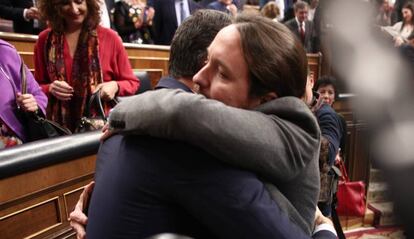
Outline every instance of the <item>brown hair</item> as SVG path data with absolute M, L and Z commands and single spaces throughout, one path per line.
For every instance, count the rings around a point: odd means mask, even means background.
M 294 11 L 295 12 L 299 11 L 299 10 L 307 8 L 309 9 L 309 4 L 307 2 L 299 0 L 300 1 L 298 1 L 293 5 Z
M 414 25 L 414 3 L 409 1 L 410 2 L 405 3 L 402 8 L 403 10 L 404 8 L 410 10 L 412 15 L 411 22 L 408 24 Z M 406 23 L 406 22 L 403 21 L 402 27 L 401 29 L 403 28 Z
M 262 17 L 263 16 L 272 19 L 273 19 L 279 16 L 280 14 L 280 10 L 278 6 L 277 6 L 275 2 L 268 2 L 268 3 L 264 5 L 264 6 L 261 10 Z
M 169 72 L 174 78 L 193 76 L 203 67 L 207 58 L 207 49 L 219 31 L 226 26 L 230 25 L 232 23 L 229 15 L 223 12 L 205 9 L 196 11 L 193 15 L 189 16 L 178 28 L 171 43 L 169 65 Z
M 65 32 L 66 25 L 63 17 L 62 16 L 62 7 L 70 2 L 72 0 L 38 0 L 37 2 L 40 13 L 43 20 L 48 22 L 48 26 L 49 25 L 53 31 L 61 33 Z M 101 21 L 100 14 L 100 9 L 99 0 L 85 0 L 87 5 L 88 12 L 84 22 L 84 26 L 88 29 L 95 29 Z
M 240 34 L 242 48 L 245 60 L 248 66 L 249 78 L 251 87 L 250 92 L 250 96 L 262 96 L 269 92 L 275 92 L 278 97 L 291 96 L 302 97 L 305 91 L 307 79 L 307 59 L 306 54 L 301 44 L 288 28 L 282 24 L 260 16 L 246 16 L 240 13 L 235 20 L 235 25 Z

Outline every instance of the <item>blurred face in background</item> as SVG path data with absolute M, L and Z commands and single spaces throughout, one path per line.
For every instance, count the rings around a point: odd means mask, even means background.
M 62 16 L 64 19 L 66 24 L 66 28 L 69 29 L 74 29 L 81 28 L 88 13 L 88 9 L 87 7 L 86 0 L 66 0 L 61 8 Z
M 295 16 L 296 16 L 299 22 L 303 22 L 307 20 L 308 18 L 308 7 L 303 7 L 305 8 L 300 8 L 295 12 Z
M 318 6 L 319 0 L 312 0 L 310 3 L 310 7 L 314 9 L 315 8 Z
M 405 23 L 411 23 L 412 21 L 413 14 L 411 10 L 407 8 L 403 8 L 402 10 L 403 20 Z
M 331 85 L 323 85 L 318 88 L 317 91 L 320 95 L 320 96 L 324 102 L 325 103 L 331 106 L 332 106 L 335 100 L 335 91 L 333 86 Z

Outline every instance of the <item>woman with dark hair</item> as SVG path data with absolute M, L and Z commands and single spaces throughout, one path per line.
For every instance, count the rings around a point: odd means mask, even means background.
M 332 76 L 323 76 L 317 80 L 314 86 L 314 91 L 316 91 L 320 95 L 322 102 L 329 105 L 329 106 L 333 108 L 333 105 L 335 101 L 339 98 L 339 92 L 336 85 L 336 79 Z M 344 154 L 346 143 L 346 134 L 347 136 L 346 130 L 347 126 L 346 121 L 342 115 L 338 113 L 337 113 L 341 123 L 340 127 L 342 138 L 341 136 L 339 147 L 342 151 L 339 152 L 341 157 L 344 159 Z
M 317 80 L 314 86 L 314 90 L 319 93 L 320 96 L 324 102 L 332 107 L 334 102 L 338 99 L 338 95 L 339 95 L 336 85 L 335 81 L 337 80 L 331 76 L 323 76 Z
M 114 21 L 115 28 L 121 37 L 124 43 L 125 42 L 144 44 L 152 44 L 154 43 L 152 39 L 150 29 L 152 25 L 152 21 L 154 14 L 154 9 L 151 7 L 147 7 L 143 1 L 139 0 L 123 0 L 119 1 L 115 4 Z
M 413 31 L 414 29 L 414 3 L 410 2 L 408 2 L 403 6 L 402 10 L 402 14 L 403 20 L 394 24 L 392 27 L 382 27 L 382 29 L 388 32 L 393 36 L 394 44 L 395 46 L 399 46 L 407 42 L 407 39 Z
M 47 108 L 48 117 L 73 131 L 77 123 L 82 116 L 92 93 L 100 90 L 100 97 L 105 101 L 109 102 L 117 95 L 122 96 L 134 94 L 140 85 L 133 73 L 127 54 L 117 33 L 109 29 L 99 26 L 100 18 L 100 8 L 98 0 L 39 0 L 38 5 L 42 18 L 48 22 L 49 28 L 40 33 L 38 40 L 35 46 L 35 77 L 49 98 L 49 104 Z M 110 108 L 107 103 L 105 109 Z

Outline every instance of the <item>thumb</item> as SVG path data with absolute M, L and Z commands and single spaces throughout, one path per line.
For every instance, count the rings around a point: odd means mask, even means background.
M 93 93 L 95 93 L 103 87 L 103 86 L 102 82 L 101 84 L 99 84 L 96 86 L 95 87 L 93 91 Z

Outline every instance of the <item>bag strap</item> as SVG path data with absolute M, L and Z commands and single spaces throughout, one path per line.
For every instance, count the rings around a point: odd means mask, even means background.
M 22 84 L 21 88 L 21 92 L 22 94 L 26 94 L 27 92 L 27 78 L 23 60 L 21 57 L 21 64 L 20 68 L 21 78 L 21 84 Z
M 105 121 L 106 121 L 106 118 L 100 95 L 101 89 L 99 89 L 99 90 L 92 94 L 89 100 L 89 102 L 88 106 L 85 110 L 84 115 L 87 117 L 91 117 L 90 110 L 93 106 L 97 111 L 98 115 Z
M 336 209 L 337 200 L 336 195 L 337 194 L 334 194 L 333 199 L 333 201 L 331 205 L 331 214 L 334 226 L 335 229 L 337 233 L 338 239 L 346 239 L 345 235 L 344 235 Z
M 338 161 L 338 165 L 342 175 L 340 176 L 342 177 L 340 177 L 342 181 L 349 182 L 349 179 L 345 165 L 343 160 L 338 160 L 337 163 Z

